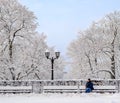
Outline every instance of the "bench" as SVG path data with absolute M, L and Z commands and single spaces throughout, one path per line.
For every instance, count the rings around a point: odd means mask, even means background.
M 43 92 L 46 93 L 77 93 L 78 91 L 78 87 L 76 86 L 44 86 L 43 88 Z
M 100 93 L 113 93 L 117 92 L 116 86 L 94 86 L 94 88 L 93 92 Z
M 13 94 L 18 93 L 31 93 L 32 91 L 32 86 L 0 86 L 0 93 L 15 93 Z
M 103 86 L 99 85 L 101 86 L 94 86 L 94 90 L 91 92 L 96 93 L 113 93 L 117 92 L 116 86 Z M 84 93 L 85 91 L 85 87 L 81 86 L 80 85 L 79 91 L 80 89 L 80 93 Z
M 43 92 L 46 93 L 85 93 L 85 86 L 44 86 L 43 88 Z M 96 93 L 114 93 L 118 90 L 116 90 L 116 86 L 103 86 L 99 85 L 101 86 L 94 86 L 94 90 L 91 92 Z

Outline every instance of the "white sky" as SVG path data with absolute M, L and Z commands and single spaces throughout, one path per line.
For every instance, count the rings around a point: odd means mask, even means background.
M 114 11 L 115 10 L 120 10 L 120 0 L 19 0 L 21 3 L 27 7 L 32 11 L 33 11 L 38 19 L 39 25 L 40 25 L 38 29 L 39 32 L 43 32 L 47 35 L 47 39 L 48 45 L 53 46 L 54 46 L 64 55 L 70 42 L 76 38 L 78 34 L 79 31 L 87 28 L 94 20 L 98 20 L 104 16 L 104 15 Z

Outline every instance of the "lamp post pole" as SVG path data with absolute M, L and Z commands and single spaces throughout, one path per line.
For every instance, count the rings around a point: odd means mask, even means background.
M 51 80 L 54 80 L 54 65 L 53 67 L 54 63 L 54 59 L 55 60 L 52 56 L 51 63 L 51 69 L 52 67 L 51 72 Z
M 55 56 L 57 56 L 55 58 L 53 57 L 50 58 L 50 52 L 46 51 L 45 54 L 46 58 L 50 60 L 51 62 L 51 80 L 54 80 L 54 63 L 55 59 L 58 59 L 60 55 L 60 52 L 55 52 Z

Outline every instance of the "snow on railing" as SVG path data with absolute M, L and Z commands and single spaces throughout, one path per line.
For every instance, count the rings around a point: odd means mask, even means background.
M 43 93 L 45 89 L 47 89 L 51 88 L 51 90 L 56 89 L 56 88 L 61 90 L 69 88 L 68 89 L 70 90 L 71 88 L 71 91 L 74 90 L 79 92 L 81 88 L 84 89 L 85 89 L 86 80 L 80 79 L 75 80 L 77 79 L 73 80 L 35 80 L 29 81 L 25 80 L 27 81 L 17 80 L 10 80 L 8 81 L 4 80 L 0 81 L 0 89 L 4 87 L 6 87 L 8 89 L 16 89 L 16 90 L 21 88 L 28 89 L 25 87 L 28 87 L 32 89 L 30 90 L 34 93 Z M 96 89 L 97 87 L 97 89 L 105 87 L 104 89 L 111 89 L 107 87 L 114 87 L 112 86 L 116 87 L 114 89 L 117 91 L 115 92 L 120 92 L 120 80 L 113 79 L 105 80 L 97 79 L 97 80 L 96 79 L 92 80 L 92 81 L 94 85 Z

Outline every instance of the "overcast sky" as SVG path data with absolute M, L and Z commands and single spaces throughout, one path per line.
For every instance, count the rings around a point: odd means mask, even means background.
M 47 36 L 47 41 L 49 46 L 54 46 L 64 55 L 70 42 L 76 38 L 78 34 L 79 31 L 87 28 L 92 22 L 93 21 L 99 20 L 101 18 L 105 15 L 116 10 L 120 10 L 120 0 L 19 0 L 22 4 L 29 8 L 29 10 L 33 11 L 38 19 L 39 25 L 40 25 L 38 29 L 39 32 L 44 32 Z

